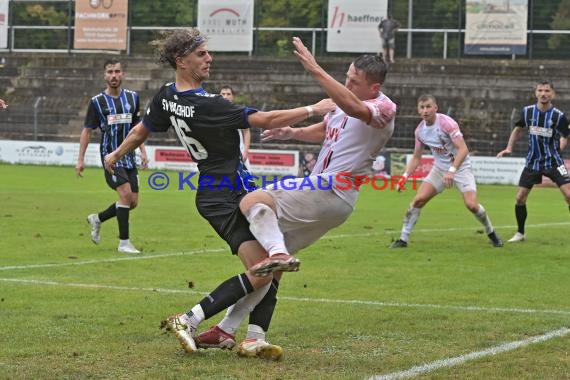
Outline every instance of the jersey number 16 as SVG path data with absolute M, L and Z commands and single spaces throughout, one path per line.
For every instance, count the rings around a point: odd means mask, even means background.
M 195 160 L 205 160 L 208 156 L 208 152 L 200 142 L 194 138 L 188 135 L 191 131 L 190 127 L 186 123 L 183 119 L 179 119 L 173 116 L 170 117 L 171 124 L 175 130 L 180 140 L 187 149 L 191 155 Z

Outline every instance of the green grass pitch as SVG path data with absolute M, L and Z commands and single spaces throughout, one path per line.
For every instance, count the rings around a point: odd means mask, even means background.
M 146 181 L 151 171 L 141 172 L 140 206 L 131 213 L 131 239 L 144 254 L 129 256 L 117 253 L 117 229 L 115 219 L 103 224 L 101 245 L 91 244 L 86 215 L 104 208 L 116 200 L 116 194 L 105 186 L 102 169 L 88 168 L 83 179 L 76 178 L 73 167 L 0 166 L 0 379 L 364 379 L 368 378 L 473 379 L 570 379 L 570 284 L 569 211 L 558 188 L 535 188 L 528 201 L 527 242 L 493 249 L 475 218 L 464 208 L 459 192 L 449 189 L 426 206 L 406 249 L 391 250 L 386 247 L 399 235 L 403 215 L 415 192 L 376 191 L 365 187 L 349 221 L 300 253 L 301 271 L 284 275 L 268 340 L 283 347 L 286 353 L 281 363 L 236 357 L 235 352 L 210 350 L 189 355 L 182 353 L 175 338 L 159 330 L 159 324 L 166 316 L 187 310 L 223 280 L 242 271 L 241 265 L 195 209 L 193 190 L 151 190 Z M 515 231 L 514 204 L 515 186 L 479 186 L 479 198 L 505 242 Z M 222 314 L 202 323 L 201 329 L 217 323 Z M 245 335 L 245 324 L 238 332 L 237 340 Z

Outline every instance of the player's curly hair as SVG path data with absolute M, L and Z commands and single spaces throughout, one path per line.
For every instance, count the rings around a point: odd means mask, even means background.
M 199 46 L 207 41 L 207 37 L 194 27 L 190 29 L 179 29 L 172 31 L 162 33 L 162 37 L 149 43 L 157 50 L 160 63 L 168 63 L 172 68 L 176 69 L 176 58 L 183 57 L 195 50 Z

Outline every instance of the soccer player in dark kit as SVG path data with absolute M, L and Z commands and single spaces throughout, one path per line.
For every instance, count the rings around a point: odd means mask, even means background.
M 563 112 L 555 107 L 552 103 L 555 93 L 553 85 L 548 81 L 541 81 L 535 85 L 535 95 L 537 99 L 537 103 L 522 108 L 519 119 L 515 124 L 508 141 L 507 147 L 498 153 L 497 157 L 512 153 L 513 146 L 525 128 L 528 129 L 528 151 L 524 168 L 521 174 L 518 191 L 516 196 L 515 213 L 518 228 L 516 234 L 507 242 L 521 242 L 525 240 L 525 224 L 527 216 L 526 201 L 534 185 L 541 183 L 543 175 L 549 178 L 558 186 L 570 208 L 570 177 L 560 152 L 566 147 L 570 131 L 569 121 Z
M 101 133 L 100 153 L 102 159 L 120 144 L 134 126 L 140 122 L 140 116 L 139 95 L 134 91 L 121 88 L 124 71 L 122 63 L 114 59 L 109 59 L 103 64 L 106 89 L 98 94 L 92 97 L 89 103 L 83 128 L 80 138 L 79 152 L 76 165 L 76 174 L 82 178 L 85 167 L 84 160 L 87 147 L 93 130 L 100 129 Z M 122 158 L 112 173 L 105 171 L 105 178 L 109 187 L 118 193 L 118 201 L 112 203 L 106 210 L 88 215 L 87 220 L 91 227 L 91 240 L 96 244 L 100 243 L 100 233 L 101 225 L 108 220 L 116 217 L 119 231 L 119 242 L 117 250 L 122 253 L 141 253 L 131 242 L 129 238 L 129 219 L 130 211 L 138 205 L 138 194 L 139 190 L 137 166 L 135 160 L 135 154 L 132 150 Z M 144 144 L 140 145 L 142 168 L 146 167 L 148 161 Z
M 248 331 L 246 338 L 239 346 L 237 351 L 240 356 L 255 356 L 278 361 L 282 355 L 282 349 L 265 341 L 257 332 L 267 331 L 275 305 L 279 274 L 262 277 L 254 276 L 248 269 L 267 258 L 268 254 L 255 239 L 249 228 L 249 224 L 239 209 L 239 202 L 251 187 L 245 182 L 248 174 L 241 159 L 238 130 L 252 126 L 267 129 L 282 127 L 297 123 L 315 114 L 322 115 L 334 109 L 336 105 L 328 98 L 310 106 L 264 112 L 231 103 L 219 95 L 206 92 L 202 87 L 202 81 L 208 77 L 212 60 L 208 50 L 206 38 L 196 29 L 175 30 L 165 39 L 157 42 L 162 61 L 175 69 L 175 82 L 165 84 L 153 98 L 140 124 L 136 126 L 119 147 L 105 158 L 105 165 L 110 171 L 121 157 L 144 142 L 152 131 L 163 131 L 174 128 L 181 142 L 197 163 L 200 174 L 196 201 L 197 209 L 242 261 L 246 271 L 225 281 L 188 311 L 166 318 L 165 325 L 174 333 L 186 352 L 194 352 L 201 343 L 195 340 L 198 325 L 204 320 L 231 306 L 244 296 L 265 287 L 267 291 L 258 291 L 259 302 L 250 315 L 250 325 L 258 326 L 260 330 Z M 296 271 L 299 267 L 299 260 L 289 254 L 283 254 L 278 264 L 278 271 Z M 235 340 L 227 338 L 227 348 L 233 347 Z

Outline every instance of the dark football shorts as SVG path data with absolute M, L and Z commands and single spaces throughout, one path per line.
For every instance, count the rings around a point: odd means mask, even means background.
M 106 181 L 109 187 L 115 190 L 120 186 L 128 182 L 131 186 L 131 191 L 134 193 L 139 193 L 139 188 L 138 171 L 136 168 L 132 169 L 126 169 L 122 167 L 115 168 L 113 175 L 106 170 L 104 170 L 105 176 Z
M 197 209 L 201 216 L 205 218 L 218 234 L 230 247 L 232 254 L 236 255 L 241 244 L 247 241 L 256 240 L 249 228 L 249 223 L 239 208 L 239 201 L 242 196 L 238 196 L 234 193 L 230 194 L 228 192 L 217 190 L 213 190 L 208 193 L 218 192 L 219 196 L 212 197 L 210 196 L 204 197 L 197 194 L 196 201 Z
M 522 171 L 519 181 L 519 186 L 524 188 L 531 189 L 534 185 L 542 183 L 542 177 L 545 176 L 551 179 L 559 187 L 565 184 L 570 183 L 570 177 L 566 168 L 565 165 L 561 165 L 548 171 L 541 170 L 543 171 L 533 171 L 526 167 Z

